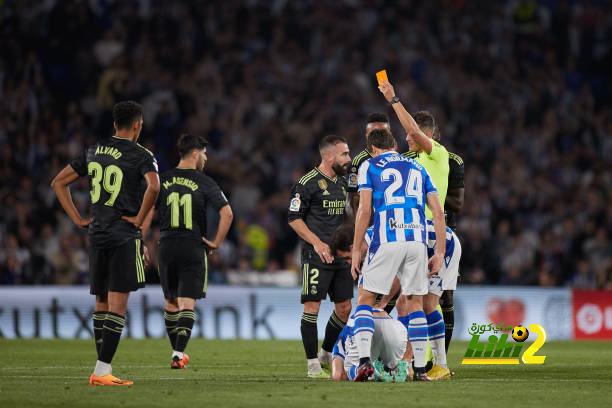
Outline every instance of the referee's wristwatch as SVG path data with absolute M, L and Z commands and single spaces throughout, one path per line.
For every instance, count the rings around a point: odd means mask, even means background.
M 391 106 L 396 103 L 399 103 L 400 101 L 399 97 L 398 96 L 394 96 L 390 102 L 388 104 Z

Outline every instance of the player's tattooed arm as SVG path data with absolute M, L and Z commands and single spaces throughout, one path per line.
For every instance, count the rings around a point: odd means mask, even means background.
M 360 200 L 355 223 L 355 233 L 353 243 L 351 268 L 351 272 L 353 279 L 357 279 L 357 273 L 360 272 L 360 265 L 362 253 L 362 247 L 365 242 L 364 239 L 367 228 L 370 220 L 372 208 L 372 190 L 366 189 L 360 191 Z
M 350 222 L 354 223 L 358 208 L 359 204 L 359 194 L 356 192 L 348 192 L 348 194 L 347 217 L 351 220 Z
M 219 247 L 224 240 L 230 228 L 233 218 L 233 213 L 229 204 L 222 207 L 219 211 L 220 219 L 214 241 L 210 241 L 204 237 L 201 238 L 209 248 L 209 252 L 211 255 L 213 251 Z
M 410 135 L 414 140 L 427 154 L 431 154 L 433 147 L 432 140 L 421 131 L 413 117 L 407 111 L 399 100 L 398 102 L 391 104 L 406 133 Z M 396 96 L 393 87 L 388 81 L 379 86 L 379 89 L 389 103 L 391 103 L 393 99 Z
M 151 209 L 147 215 L 144 220 L 141 228 L 142 236 L 143 240 L 147 239 L 146 238 L 151 225 L 154 214 L 154 208 L 151 208 Z
M 333 263 L 334 258 L 328 245 L 320 240 L 318 236 L 311 231 L 303 220 L 298 218 L 293 220 L 289 222 L 289 226 L 305 241 L 313 246 L 315 251 L 318 255 L 323 263 Z
M 427 193 L 427 205 L 433 213 L 434 228 L 436 237 L 436 249 L 434 254 L 430 260 L 428 265 L 430 270 L 428 277 L 430 277 L 437 273 L 440 269 L 444 260 L 444 256 L 446 249 L 446 224 L 440 200 L 437 193 Z
M 445 210 L 449 210 L 458 213 L 462 211 L 464 200 L 464 161 L 456 154 L 449 152 L 449 165 L 448 188 L 447 195 L 444 206 Z
M 392 286 L 389 292 L 389 294 L 385 295 L 383 295 L 381 299 L 375 306 L 376 308 L 383 309 L 387 306 L 390 300 L 400 291 L 401 287 L 399 279 L 396 276 L 393 281 Z
M 93 218 L 82 218 L 73 201 L 70 192 L 69 185 L 80 177 L 79 175 L 71 165 L 67 165 L 51 182 L 51 186 L 55 192 L 62 207 L 74 223 L 81 228 L 86 228 L 93 220 Z
M 447 194 L 444 206 L 446 210 L 449 210 L 458 213 L 460 213 L 462 210 L 464 199 L 464 188 L 456 188 L 450 189 L 449 187 Z

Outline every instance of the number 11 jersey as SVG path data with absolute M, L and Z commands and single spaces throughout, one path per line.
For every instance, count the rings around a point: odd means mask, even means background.
M 156 207 L 159 214 L 160 226 L 160 238 L 180 238 L 195 239 L 199 241 L 206 236 L 206 213 L 208 204 L 217 212 L 229 202 L 215 181 L 211 178 L 196 169 L 180 168 L 176 167 L 163 173 L 160 177 L 161 188 Z
M 114 136 L 103 140 L 88 148 L 86 152 L 69 163 L 80 177 L 88 176 L 93 214 L 93 221 L 89 226 L 90 245 L 98 249 L 118 247 L 131 239 L 141 238 L 141 231 L 129 222 L 122 220 L 121 216 L 136 216 L 140 209 L 146 185 L 144 175 L 149 172 L 158 172 L 157 163 L 152 153 L 140 145 L 129 140 Z
M 400 155 L 394 151 L 390 151 L 365 161 L 359 168 L 358 181 L 359 191 L 366 190 L 372 190 L 372 204 L 374 211 L 374 223 L 371 247 L 376 247 L 382 243 L 402 241 L 414 241 L 426 243 L 426 229 L 425 206 L 427 202 L 427 195 L 437 191 L 424 167 L 412 159 Z

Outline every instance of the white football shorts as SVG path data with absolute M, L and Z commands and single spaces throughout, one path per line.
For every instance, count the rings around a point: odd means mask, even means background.
M 390 317 L 374 317 L 375 329 L 371 345 L 371 362 L 381 358 L 384 364 L 391 369 L 396 368 L 403 356 L 406 350 L 408 340 L 407 331 L 403 324 L 397 320 Z M 356 338 L 353 336 L 348 338 L 345 343 L 346 351 L 344 365 L 346 372 L 354 365 L 359 367 L 359 354 L 356 343 Z
M 427 248 L 423 242 L 409 241 L 407 242 L 394 242 L 382 243 L 376 248 L 369 248 L 362 270 L 363 280 L 363 288 L 371 292 L 381 294 L 388 294 L 393 282 L 394 277 L 397 276 L 401 285 L 403 295 L 425 295 L 428 289 Z
M 458 239 L 454 239 L 454 250 L 448 261 L 446 258 L 438 274 L 432 276 L 429 280 L 429 292 L 438 296 L 441 296 L 444 290 L 456 290 L 459 267 L 462 251 L 461 245 Z

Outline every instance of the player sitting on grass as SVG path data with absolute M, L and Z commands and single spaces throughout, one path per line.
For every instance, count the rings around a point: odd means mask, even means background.
M 407 338 L 407 332 L 405 327 L 398 321 L 389 316 L 384 310 L 375 308 L 373 315 L 375 323 L 375 331 L 372 340 L 372 357 L 375 361 L 375 367 L 374 380 L 378 381 L 391 382 L 395 381 L 400 382 L 406 381 L 408 363 L 402 360 L 406 352 Z M 332 380 L 337 381 L 355 381 L 359 362 L 359 354 L 353 330 L 355 320 L 351 318 L 341 333 L 334 347 L 332 367 Z
M 400 361 L 406 356 L 407 342 L 407 330 L 399 321 L 393 319 L 383 310 L 377 307 L 374 311 L 375 332 L 372 341 L 372 351 L 375 361 L 375 380 L 388 382 L 395 381 L 406 381 L 406 376 L 411 374 L 406 361 Z M 337 381 L 348 380 L 353 381 L 357 371 L 359 360 L 359 356 L 353 333 L 354 318 L 351 318 L 340 334 L 333 351 L 332 374 L 332 380 Z M 348 223 L 338 228 L 333 234 L 330 244 L 330 248 L 334 256 L 344 259 L 351 263 L 352 242 L 354 234 L 354 227 Z M 366 254 L 365 250 L 362 255 L 362 261 Z
M 457 281 L 458 269 L 462 251 L 459 240 L 453 231 L 446 227 L 446 248 L 444 260 L 440 271 L 429 279 L 428 293 L 424 296 L 423 307 L 428 325 L 428 335 L 431 345 L 435 364 L 427 374 L 433 380 L 449 379 L 451 374 L 447 367 L 445 343 L 445 328 L 443 318 L 437 308 L 441 296 L 444 290 L 455 290 Z M 434 255 L 436 243 L 433 221 L 427 220 L 426 230 L 427 234 L 427 250 L 429 259 Z M 381 306 L 385 305 L 387 300 L 395 293 L 399 292 L 399 282 L 396 278 L 389 295 L 385 296 L 381 299 Z M 366 232 L 365 240 L 369 244 L 373 233 L 371 229 Z M 398 309 L 402 306 L 402 301 L 399 301 Z M 409 354 L 412 355 L 409 345 Z

